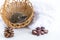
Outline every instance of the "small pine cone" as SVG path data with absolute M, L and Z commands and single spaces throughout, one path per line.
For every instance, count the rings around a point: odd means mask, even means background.
M 7 27 L 6 28 L 4 32 L 4 36 L 7 38 L 13 37 L 14 35 L 14 33 L 13 28 Z

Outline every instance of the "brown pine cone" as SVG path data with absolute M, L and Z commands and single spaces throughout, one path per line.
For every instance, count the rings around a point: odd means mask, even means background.
M 7 38 L 13 37 L 14 35 L 14 33 L 13 28 L 7 27 L 6 27 L 4 32 L 4 36 Z
M 48 30 L 45 29 L 45 27 L 37 27 L 36 29 L 32 30 L 32 34 L 35 35 L 40 36 L 38 35 L 43 35 L 48 33 Z

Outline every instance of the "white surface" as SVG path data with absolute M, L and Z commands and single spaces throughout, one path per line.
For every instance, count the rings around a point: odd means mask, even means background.
M 12 38 L 5 38 L 3 32 L 4 34 L 3 30 L 4 31 L 5 24 L 4 24 L 2 19 L 1 18 L 0 16 L 0 40 L 60 40 L 60 1 L 58 0 L 30 0 L 32 3 L 35 11 L 35 15 L 36 15 L 34 18 L 33 22 L 30 26 L 29 24 L 29 28 L 15 29 L 14 30 L 15 36 Z M 31 30 L 37 27 L 40 26 L 42 26 L 47 27 L 45 28 L 49 30 L 49 33 L 45 35 L 41 36 L 38 36 L 38 37 L 31 34 Z M 0 5 L 1 3 L 0 7 L 3 3 L 3 2 L 4 1 L 0 0 Z

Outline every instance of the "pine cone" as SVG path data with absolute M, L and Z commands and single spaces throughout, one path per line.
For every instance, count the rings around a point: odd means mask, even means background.
M 4 32 L 4 36 L 7 38 L 13 37 L 14 35 L 14 33 L 13 28 L 9 27 L 6 27 L 5 31 Z

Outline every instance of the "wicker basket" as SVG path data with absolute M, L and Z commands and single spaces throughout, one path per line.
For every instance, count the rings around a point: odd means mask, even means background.
M 17 28 L 26 27 L 29 23 L 30 25 L 31 20 L 32 21 L 34 14 L 33 8 L 31 2 L 30 4 L 29 0 L 5 0 L 5 2 L 2 9 L 1 8 L 2 12 L 1 14 L 4 21 L 8 27 Z M 19 13 L 23 12 L 21 13 L 27 16 L 27 18 L 24 22 L 20 23 L 12 23 L 9 19 L 11 16 L 12 15 L 15 13 L 17 13 L 18 11 Z

